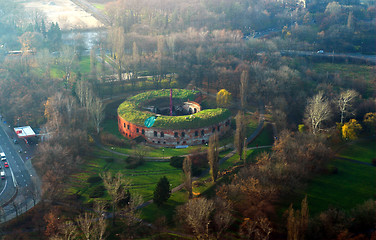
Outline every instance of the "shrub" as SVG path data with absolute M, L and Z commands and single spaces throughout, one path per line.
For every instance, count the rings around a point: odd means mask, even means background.
M 105 187 L 102 185 L 98 185 L 91 189 L 90 194 L 89 192 L 89 197 L 92 198 L 98 198 L 103 196 L 105 191 Z
M 376 158 L 373 158 L 372 160 L 372 164 L 376 166 Z
M 181 169 L 182 169 L 184 158 L 185 157 L 176 156 L 172 156 L 170 159 L 170 165 L 176 168 Z
M 111 158 L 107 158 L 104 160 L 108 163 L 113 163 L 114 162 L 114 158 L 110 157 Z
M 353 233 L 364 233 L 368 231 L 370 231 L 374 228 L 376 220 L 376 214 L 375 216 L 376 209 L 376 205 L 374 200 L 371 199 L 351 210 L 351 217 L 352 221 L 350 223 L 349 230 Z
M 94 184 L 92 183 L 97 183 L 103 180 L 102 179 L 102 178 L 98 176 L 92 176 L 88 178 L 87 181 L 89 183 Z
M 138 167 L 139 166 L 143 165 L 144 161 L 144 159 L 143 158 L 139 158 L 132 156 L 129 157 L 125 160 L 126 164 L 126 168 L 129 169 L 134 169 Z
M 127 145 L 123 138 L 121 139 L 114 135 L 109 133 L 102 133 L 100 137 L 102 143 L 106 145 L 109 145 L 119 147 L 127 147 Z

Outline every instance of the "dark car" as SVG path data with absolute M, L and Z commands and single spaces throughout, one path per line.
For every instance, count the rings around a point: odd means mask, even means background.
M 14 144 L 18 144 L 18 141 L 19 140 L 15 139 L 13 140 Z

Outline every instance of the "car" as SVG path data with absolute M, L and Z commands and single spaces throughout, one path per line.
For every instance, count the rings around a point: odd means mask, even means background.
M 3 171 L 1 171 L 1 175 L 0 173 L 1 177 L 1 179 L 5 179 L 5 172 Z
M 323 50 L 319 50 L 318 49 L 317 54 L 324 54 L 324 51 Z
M 7 162 L 4 162 L 4 167 L 6 168 L 10 167 L 9 166 Z
M 15 139 L 13 140 L 14 144 L 18 144 L 18 141 L 19 140 Z
M 6 159 L 5 153 L 4 152 L 0 152 L 0 157 L 2 161 L 5 161 Z

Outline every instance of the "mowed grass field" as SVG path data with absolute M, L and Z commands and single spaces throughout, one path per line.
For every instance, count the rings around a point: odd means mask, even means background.
M 329 166 L 338 168 L 338 173 L 329 173 L 320 175 L 316 177 L 309 182 L 304 190 L 299 192 L 298 196 L 293 201 L 295 209 L 296 208 L 300 207 L 300 203 L 306 193 L 307 195 L 310 214 L 315 215 L 332 207 L 348 210 L 364 202 L 369 199 L 376 199 L 376 167 L 341 159 L 333 159 Z M 374 141 L 370 140 L 361 140 L 348 145 L 337 155 L 339 156 L 357 160 L 363 162 L 370 162 L 371 157 L 375 157 L 375 149 Z

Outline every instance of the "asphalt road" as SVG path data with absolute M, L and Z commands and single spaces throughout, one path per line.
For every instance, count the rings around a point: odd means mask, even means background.
M 37 179 L 38 185 L 39 183 L 37 176 L 30 162 L 30 153 L 33 152 L 31 147 L 26 144 L 20 139 L 18 144 L 13 143 L 13 139 L 17 138 L 12 128 L 9 128 L 7 124 L 3 120 L 0 124 L 0 151 L 5 153 L 7 160 L 0 162 L 1 168 L 5 171 L 6 179 L 4 180 L 0 180 L 0 204 L 4 212 L 5 213 L 0 212 L 0 221 L 10 220 L 12 218 L 24 212 L 33 207 L 39 198 L 35 193 L 39 192 L 40 186 L 35 186 L 32 178 Z M 4 162 L 8 162 L 9 168 L 4 168 Z M 21 154 L 18 152 L 22 150 Z

